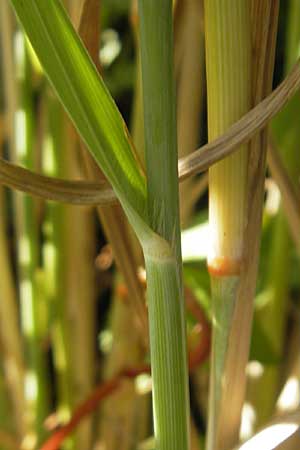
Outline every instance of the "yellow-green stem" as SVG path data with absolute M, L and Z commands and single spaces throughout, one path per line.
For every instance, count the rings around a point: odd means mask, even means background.
M 244 145 L 232 155 L 213 166 L 209 171 L 209 201 L 210 247 L 208 257 L 208 264 L 211 275 L 214 323 L 210 391 L 209 425 L 207 443 L 207 450 L 219 450 L 227 448 L 234 444 L 230 439 L 237 439 L 237 430 L 228 430 L 229 441 L 220 436 L 221 422 L 226 423 L 227 417 L 221 417 L 222 398 L 226 389 L 226 356 L 228 349 L 228 342 L 239 285 L 239 281 L 244 255 L 244 239 L 247 217 L 247 172 L 248 162 L 247 149 Z M 246 0 L 237 3 L 233 9 L 231 0 L 204 0 L 205 26 L 208 102 L 208 120 L 209 140 L 214 139 L 223 133 L 238 119 L 251 108 L 251 69 L 250 65 L 251 49 L 250 2 Z

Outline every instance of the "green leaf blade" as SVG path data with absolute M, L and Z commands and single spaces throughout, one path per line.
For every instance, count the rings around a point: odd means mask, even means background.
M 123 206 L 130 205 L 140 217 L 145 218 L 146 185 L 133 154 L 126 126 L 117 108 L 73 27 L 60 1 L 56 0 L 11 0 L 15 10 L 50 81 L 80 134 L 89 148 L 95 159 L 111 183 Z

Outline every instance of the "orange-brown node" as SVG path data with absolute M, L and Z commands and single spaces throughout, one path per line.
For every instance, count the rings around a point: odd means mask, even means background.
M 241 272 L 242 260 L 240 259 L 230 259 L 226 257 L 216 257 L 208 262 L 208 268 L 209 272 L 212 276 L 219 277 L 234 276 L 238 276 Z

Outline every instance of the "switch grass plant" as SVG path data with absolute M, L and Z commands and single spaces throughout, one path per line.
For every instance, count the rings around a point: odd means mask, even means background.
M 130 10 L 129 5 L 92 0 L 73 1 L 49 0 L 9 0 L 19 22 L 8 29 L 4 20 L 1 26 L 3 54 L 8 63 L 4 68 L 7 126 L 10 150 L 15 149 L 20 158 L 0 159 L 0 182 L 27 194 L 17 193 L 15 238 L 18 249 L 17 258 L 21 327 L 16 322 L 18 300 L 8 286 L 12 283 L 4 224 L 0 236 L 4 242 L 0 266 L 8 296 L 0 310 L 0 321 L 6 313 L 16 332 L 14 337 L 4 326 L 0 342 L 13 352 L 18 375 L 9 383 L 13 410 L 21 415 L 14 432 L 23 449 L 40 448 L 46 428 L 54 435 L 42 448 L 53 450 L 64 440 L 63 448 L 87 450 L 96 446 L 110 450 L 154 448 L 158 450 L 200 450 L 205 435 L 207 450 L 223 450 L 235 447 L 238 442 L 247 381 L 246 368 L 249 356 L 266 369 L 278 345 L 283 349 L 289 308 L 272 310 L 275 325 L 254 319 L 253 339 L 250 344 L 261 236 L 270 235 L 262 221 L 268 137 L 266 125 L 300 88 L 300 64 L 290 67 L 295 59 L 300 26 L 292 19 L 299 16 L 294 1 L 290 0 L 289 38 L 284 53 L 289 71 L 281 85 L 272 93 L 272 85 L 280 1 L 241 0 L 234 5 L 228 0 L 204 0 L 203 5 L 192 0 L 139 0 L 131 5 L 137 55 L 138 76 L 132 123 L 133 138 L 102 78 L 107 76 L 99 61 L 100 8 Z M 189 178 L 181 193 L 182 217 L 185 223 L 202 221 L 207 209 L 201 206 L 202 218 L 195 216 L 199 179 L 192 177 L 208 169 L 209 173 L 209 217 L 210 231 L 208 257 L 211 293 L 206 269 L 186 263 L 183 278 L 180 229 L 179 182 Z M 98 292 L 107 292 L 107 285 L 114 293 L 106 331 L 99 334 L 100 349 L 109 353 L 100 369 L 95 363 L 96 330 L 106 328 L 97 322 L 93 260 L 97 242 L 91 207 L 96 207 L 108 243 L 107 256 L 112 254 L 123 280 L 108 271 L 101 273 Z M 203 324 L 203 312 L 192 317 L 185 312 L 184 291 L 204 305 L 203 298 L 212 298 L 208 313 L 212 318 L 213 335 L 210 367 L 203 365 L 191 380 L 191 396 L 194 392 L 193 379 L 210 380 L 209 404 L 192 398 L 193 421 L 190 417 L 188 362 L 204 359 L 193 354 L 195 336 L 201 337 L 200 346 L 210 342 L 209 327 Z M 281 201 L 290 205 L 284 210 L 296 240 L 295 225 L 300 214 L 297 206 L 299 173 L 295 154 L 295 140 L 278 142 L 284 152 L 288 147 L 295 158 L 286 162 L 296 168 L 293 178 L 280 166 L 274 145 L 271 174 L 284 194 Z M 154 437 L 140 442 L 146 436 L 148 405 L 138 397 L 150 375 L 140 378 L 149 343 L 150 349 Z M 299 281 L 272 277 L 280 258 L 272 256 L 270 284 L 277 289 L 278 303 L 283 304 L 293 288 L 294 297 L 299 298 Z M 65 439 L 84 417 L 92 412 L 103 397 L 119 387 L 112 402 L 109 397 L 98 418 L 82 425 L 75 439 Z M 203 137 L 205 88 L 207 92 L 208 144 L 189 154 Z M 278 134 L 290 136 L 283 112 L 278 118 Z M 65 206 L 54 203 L 37 203 L 32 194 L 48 199 L 85 206 Z M 270 389 L 271 402 L 266 419 L 272 414 L 278 394 Z M 100 371 L 106 383 L 93 392 L 93 384 Z M 2 1 L 1 10 L 11 21 L 7 0 Z M 298 115 L 295 100 L 288 105 L 291 117 Z M 66 121 L 58 99 L 73 122 L 75 131 Z M 16 69 L 16 83 L 9 82 L 14 65 Z M 18 43 L 16 55 L 10 48 L 13 39 Z M 51 401 L 55 402 L 56 414 L 50 416 Z M 38 174 L 41 154 L 44 174 Z M 203 57 L 203 22 L 206 58 Z M 192 436 L 190 440 L 190 423 L 195 424 Z M 42 67 L 36 70 L 36 55 Z M 121 385 L 122 373 L 129 379 Z M 2 382 L 0 396 L 6 398 Z M 77 410 L 75 405 L 88 398 Z M 207 408 L 208 426 L 203 415 Z M 293 137 L 297 127 L 290 125 Z M 18 401 L 19 388 L 25 388 Z M 46 85 L 45 74 L 53 90 Z M 136 431 L 142 421 L 143 431 Z M 106 253 L 101 250 L 98 262 Z M 131 379 L 135 377 L 136 391 Z
M 150 335 L 152 358 L 152 374 L 155 386 L 154 401 L 156 438 L 161 450 L 170 447 L 181 449 L 188 448 L 188 427 L 187 362 L 185 336 L 183 292 L 181 273 L 177 163 L 176 129 L 172 49 L 172 2 L 166 0 L 162 6 L 162 19 L 159 33 L 153 33 L 152 23 L 156 15 L 155 5 L 148 6 L 141 1 L 142 39 L 142 47 L 144 71 L 144 81 L 148 99 L 155 103 L 148 106 L 144 96 L 145 121 L 149 119 L 149 128 L 145 133 L 148 180 L 148 190 L 133 154 L 125 125 L 105 87 L 77 36 L 61 4 L 56 1 L 50 3 L 34 1 L 25 5 L 18 1 L 13 3 L 19 18 L 26 30 L 33 46 L 56 90 L 93 155 L 113 187 L 142 245 L 146 262 L 150 320 Z M 158 62 L 167 64 L 166 78 L 160 76 L 159 67 L 147 58 L 147 48 L 154 46 L 159 53 L 162 47 L 158 36 L 167 41 Z M 162 93 L 159 99 L 155 95 L 156 87 L 154 80 L 150 79 L 146 64 L 150 64 L 155 81 L 161 80 Z M 154 148 L 157 156 L 163 156 L 163 166 L 157 166 L 157 158 L 153 157 Z M 161 120 L 157 123 L 156 113 L 160 113 Z M 65 65 L 67 60 L 70 65 L 69 71 Z M 169 119 L 167 123 L 165 113 Z

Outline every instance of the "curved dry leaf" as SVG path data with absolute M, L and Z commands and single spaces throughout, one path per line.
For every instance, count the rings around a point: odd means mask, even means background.
M 99 184 L 83 181 L 69 181 L 51 177 L 43 176 L 8 162 L 1 158 L 0 161 L 0 183 L 11 188 L 47 199 L 67 203 L 81 205 L 106 205 L 116 202 L 116 196 L 107 183 Z
M 197 150 L 187 157 L 183 158 L 179 161 L 179 168 L 180 180 L 184 179 L 192 175 L 194 175 L 207 169 L 212 165 L 230 154 L 239 146 L 247 142 L 269 122 L 283 107 L 297 91 L 300 87 L 300 59 L 292 70 L 282 83 L 272 93 L 234 124 L 229 129 L 224 135 Z
M 188 156 L 180 159 L 178 164 L 180 181 L 206 170 L 212 165 L 230 154 L 240 145 L 247 142 L 267 124 L 286 104 L 300 88 L 300 59 L 284 81 L 267 97 L 232 126 L 224 135 L 205 145 Z M 76 204 L 107 205 L 117 201 L 114 192 L 106 185 L 81 181 L 68 181 L 42 176 L 16 166 L 0 159 L 0 183 L 13 188 L 47 199 Z

